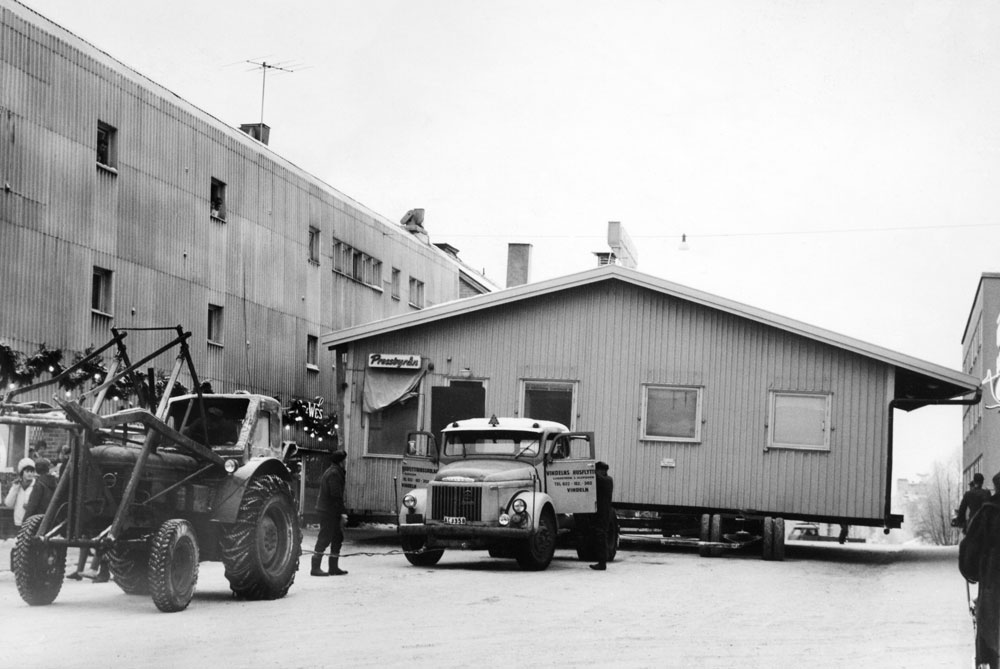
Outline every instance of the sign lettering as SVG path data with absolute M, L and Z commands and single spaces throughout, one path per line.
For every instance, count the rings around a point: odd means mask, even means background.
M 368 356 L 368 364 L 369 368 L 389 369 L 420 369 L 421 365 L 421 359 L 419 355 L 409 354 L 397 354 L 373 353 Z

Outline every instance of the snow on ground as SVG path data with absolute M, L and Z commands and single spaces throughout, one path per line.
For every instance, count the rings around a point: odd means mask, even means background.
M 30 608 L 19 598 L 9 566 L 10 541 L 0 542 L 0 627 L 3 631 L 6 666 L 67 668 L 88 666 L 171 667 L 205 666 L 286 667 L 513 667 L 971 667 L 973 632 L 964 583 L 956 568 L 957 549 L 920 546 L 789 542 L 786 562 L 766 562 L 748 553 L 707 560 L 688 548 L 659 548 L 647 542 L 625 546 L 607 572 L 593 572 L 569 550 L 560 550 L 547 572 L 521 572 L 513 561 L 492 560 L 483 552 L 448 551 L 437 568 L 412 567 L 397 553 L 392 527 L 349 529 L 341 565 L 351 573 L 338 579 L 309 577 L 307 554 L 288 597 L 272 602 L 232 601 L 220 563 L 202 563 L 197 594 L 186 612 L 160 614 L 148 598 L 123 595 L 114 585 L 67 581 L 53 606 Z M 307 530 L 303 548 L 311 549 L 316 533 Z

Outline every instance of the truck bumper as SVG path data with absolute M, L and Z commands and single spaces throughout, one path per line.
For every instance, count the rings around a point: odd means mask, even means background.
M 456 525 L 399 524 L 399 534 L 406 536 L 423 536 L 432 541 L 436 538 L 445 539 L 482 539 L 513 540 L 528 539 L 532 534 L 532 528 L 519 528 L 487 527 L 468 525 Z

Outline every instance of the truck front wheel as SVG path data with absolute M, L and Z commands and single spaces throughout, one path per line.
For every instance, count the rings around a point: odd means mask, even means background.
M 438 563 L 442 556 L 444 551 L 443 549 L 422 550 L 426 544 L 424 538 L 420 537 L 402 536 L 401 543 L 404 554 L 408 562 L 415 566 L 429 567 Z
M 551 509 L 546 508 L 541 514 L 538 527 L 529 539 L 525 540 L 517 556 L 517 562 L 522 569 L 534 571 L 541 571 L 548 567 L 554 555 L 555 550 L 557 529 L 555 517 Z

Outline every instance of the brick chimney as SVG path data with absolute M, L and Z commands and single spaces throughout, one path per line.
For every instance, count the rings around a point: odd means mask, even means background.
M 530 265 L 532 245 L 523 243 L 510 243 L 508 246 L 508 253 L 506 287 L 508 288 L 526 284 L 530 281 Z

